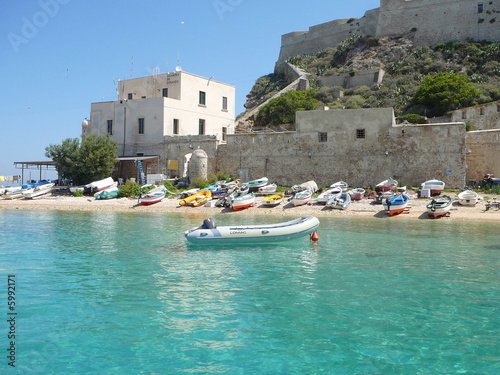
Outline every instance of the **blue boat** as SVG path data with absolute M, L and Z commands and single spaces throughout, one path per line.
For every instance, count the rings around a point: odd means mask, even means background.
M 398 194 L 400 195 L 395 195 L 391 197 L 386 198 L 382 203 L 384 206 L 385 212 L 392 216 L 393 215 L 399 214 L 403 212 L 407 209 L 408 205 L 409 197 L 405 194 Z

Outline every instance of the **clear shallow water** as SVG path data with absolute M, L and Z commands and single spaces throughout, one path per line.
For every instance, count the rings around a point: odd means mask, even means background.
M 497 224 L 436 221 L 333 218 L 320 218 L 319 242 L 315 245 L 306 238 L 275 246 L 247 247 L 189 247 L 185 241 L 182 231 L 201 224 L 203 216 L 181 216 L 173 214 L 134 214 L 110 212 L 0 211 L 0 257 L 2 334 L 0 344 L 4 354 L 9 345 L 7 315 L 7 274 L 15 274 L 17 290 L 16 369 L 10 368 L 4 355 L 0 359 L 0 373 L 17 374 L 350 374 L 500 374 L 499 334 L 500 330 L 500 241 Z M 216 218 L 218 224 L 283 221 L 278 217 L 247 217 L 224 215 Z

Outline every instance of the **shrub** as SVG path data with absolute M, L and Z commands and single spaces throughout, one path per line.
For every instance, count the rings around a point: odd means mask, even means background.
M 298 91 L 290 91 L 270 101 L 260 108 L 255 120 L 255 125 L 260 126 L 287 124 L 293 124 L 295 121 L 295 112 L 301 110 L 313 110 L 317 108 L 316 92 L 313 90 L 304 91 L 300 90 Z
M 196 187 L 196 188 L 203 189 L 209 186 L 210 186 L 210 182 L 207 179 L 200 177 L 198 178 L 197 178 L 193 181 L 192 185 Z
M 413 113 L 409 113 L 402 116 L 399 116 L 398 118 L 401 122 L 406 121 L 413 124 L 423 124 L 427 123 L 425 116 Z
M 139 196 L 137 195 L 139 195 L 141 191 L 141 187 L 139 183 L 133 182 L 129 180 L 123 185 L 119 187 L 119 197 Z
M 450 110 L 473 104 L 474 99 L 479 95 L 479 91 L 469 82 L 467 76 L 459 73 L 441 72 L 434 76 L 430 76 L 426 78 L 417 91 L 414 98 L 414 104 L 420 104 L 428 107 L 434 116 L 441 116 Z
M 74 197 L 83 197 L 84 195 L 83 191 L 81 190 L 76 190 L 73 194 Z
M 169 192 L 177 192 L 177 188 L 175 186 L 174 187 L 170 181 L 166 181 L 165 180 L 164 185 Z

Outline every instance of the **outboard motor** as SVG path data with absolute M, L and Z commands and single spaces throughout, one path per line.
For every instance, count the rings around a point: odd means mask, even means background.
M 204 220 L 202 225 L 201 228 L 204 229 L 212 229 L 216 228 L 215 222 L 214 222 L 212 218 L 208 218 Z

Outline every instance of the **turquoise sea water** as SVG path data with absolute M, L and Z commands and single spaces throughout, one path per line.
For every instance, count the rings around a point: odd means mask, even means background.
M 315 244 L 305 238 L 275 246 L 191 247 L 185 242 L 183 231 L 200 224 L 204 217 L 199 215 L 154 214 L 106 212 L 0 211 L 0 349 L 0 374 L 396 374 L 500 374 L 500 249 L 499 224 L 419 220 L 320 218 L 319 242 Z M 8 275 L 15 275 L 15 368 L 8 365 L 9 344 Z M 229 214 L 215 217 L 217 224 L 273 222 L 283 221 L 281 217 L 233 216 Z

